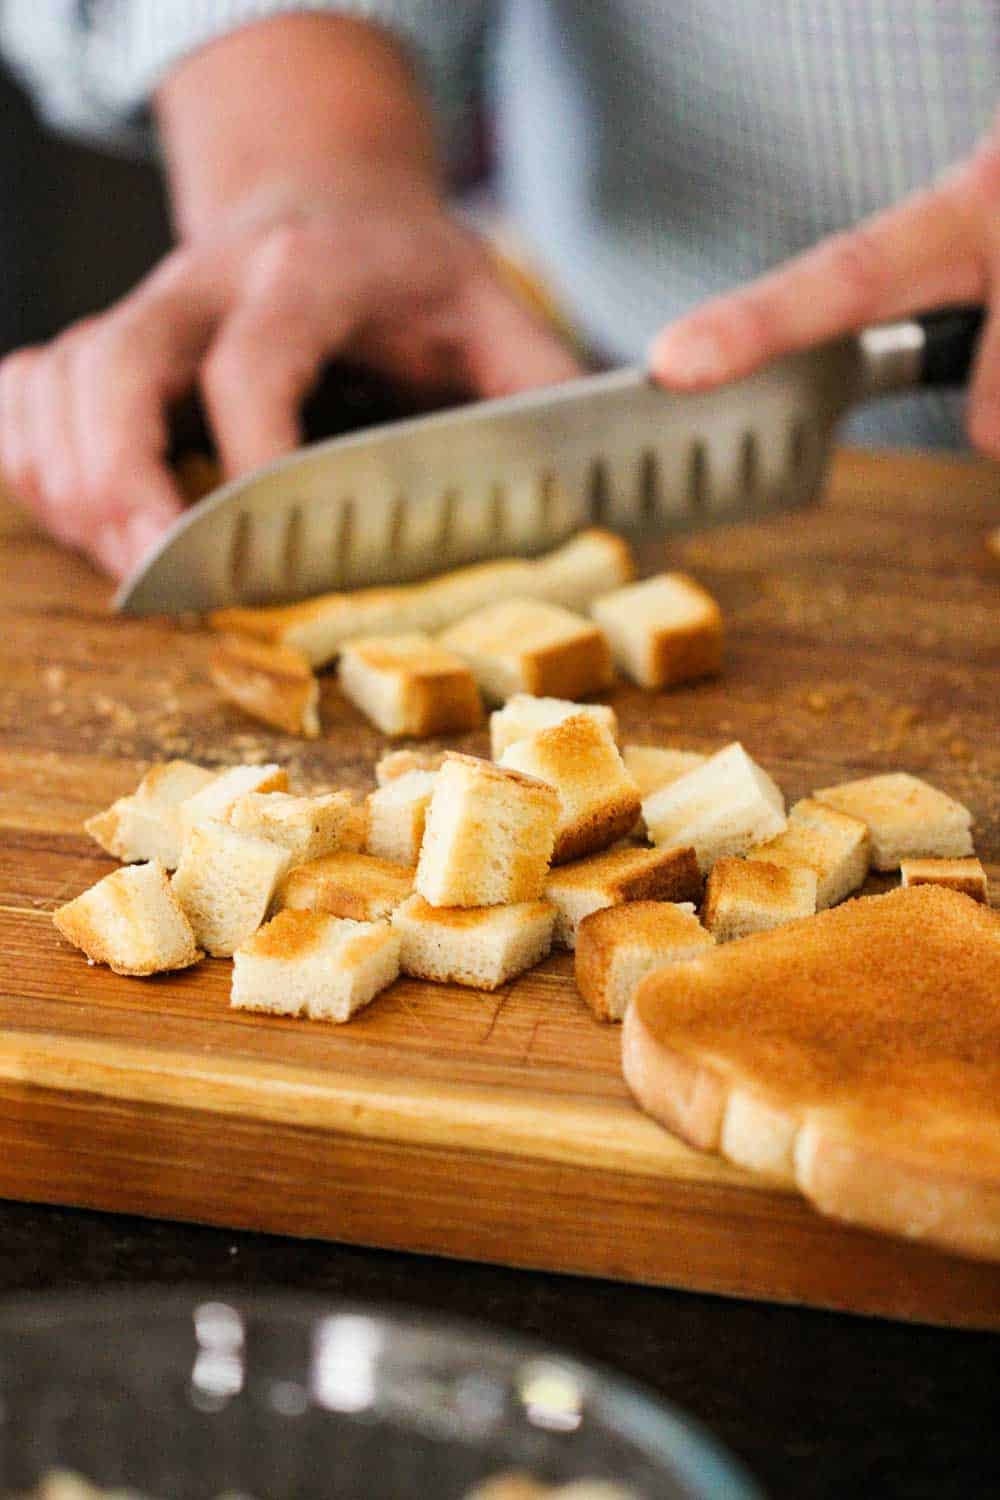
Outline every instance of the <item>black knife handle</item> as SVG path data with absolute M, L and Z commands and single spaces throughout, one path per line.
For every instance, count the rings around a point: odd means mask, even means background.
M 925 340 L 921 364 L 920 385 L 926 387 L 957 386 L 966 383 L 976 355 L 979 338 L 985 319 L 985 309 L 981 306 L 958 306 L 924 314 L 915 319 L 923 331 Z

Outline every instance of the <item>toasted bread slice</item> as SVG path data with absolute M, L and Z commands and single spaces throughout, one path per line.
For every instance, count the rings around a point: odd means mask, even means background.
M 276 764 L 236 766 L 219 773 L 204 787 L 178 805 L 178 814 L 182 845 L 195 827 L 207 820 L 225 821 L 237 800 L 251 792 L 287 791 L 288 774 Z
M 294 796 L 283 792 L 247 793 L 233 804 L 225 821 L 239 831 L 267 839 L 288 850 L 295 865 L 341 848 L 340 834 L 342 826 L 353 806 L 352 794 L 345 790 L 311 796 Z
M 719 944 L 773 928 L 815 912 L 817 881 L 815 870 L 804 864 L 781 865 L 760 860 L 750 861 L 729 856 L 718 860 L 713 867 L 707 881 L 702 920 Z
M 702 894 L 703 882 L 693 849 L 689 847 L 655 849 L 620 847 L 551 870 L 545 889 L 545 897 L 555 905 L 558 912 L 554 937 L 556 946 L 574 949 L 579 923 L 589 914 L 602 908 L 639 901 L 699 902 Z
M 640 809 L 639 792 L 626 771 L 615 742 L 606 728 L 589 716 L 577 715 L 510 745 L 501 757 L 500 764 L 552 784 L 559 796 L 559 818 L 552 860 L 557 864 L 605 849 L 629 833 L 634 826 Z
M 973 853 L 971 831 L 972 815 L 962 804 L 919 778 L 904 772 L 873 776 L 817 790 L 814 799 L 867 823 L 871 835 L 873 867 L 885 871 L 897 869 L 902 859 L 916 857 L 962 858 Z
M 661 966 L 690 958 L 713 946 L 713 938 L 698 921 L 692 904 L 655 901 L 638 901 L 599 909 L 581 920 L 576 944 L 575 973 L 578 990 L 599 1020 L 620 1021 L 641 980 Z
M 491 755 L 494 761 L 498 761 L 508 746 L 542 729 L 551 727 L 571 717 L 582 714 L 593 719 L 604 726 L 616 741 L 618 736 L 617 716 L 611 706 L 600 704 L 581 704 L 568 700 L 549 697 L 535 697 L 529 694 L 514 694 L 501 709 L 496 710 L 489 716 Z
M 151 767 L 133 794 L 118 799 L 111 807 L 87 820 L 84 828 L 105 850 L 126 863 L 158 860 L 168 869 L 174 869 L 179 861 L 183 837 L 179 813 L 180 804 L 202 790 L 217 778 L 217 773 L 183 760 L 176 760 Z
M 938 885 L 957 891 L 983 903 L 988 901 L 988 883 L 985 869 L 979 859 L 972 857 L 961 859 L 902 859 L 900 867 L 902 887 L 930 884 Z
M 449 753 L 438 774 L 428 811 L 415 882 L 416 889 L 431 905 L 473 907 L 531 901 L 541 898 L 555 839 L 560 804 L 555 789 L 541 781 L 469 756 Z
M 412 770 L 377 788 L 367 799 L 368 817 L 366 848 L 369 854 L 405 866 L 416 866 L 423 838 L 427 811 L 437 780 L 437 771 Z
M 836 904 L 861 887 L 868 873 L 871 853 L 871 840 L 866 823 L 806 797 L 790 808 L 786 830 L 748 851 L 747 859 L 789 866 L 809 866 L 817 877 L 816 907 L 820 910 Z
M 346 641 L 366 635 L 441 630 L 480 607 L 484 599 L 538 598 L 584 610 L 598 593 L 631 576 L 631 558 L 626 545 L 606 532 L 593 531 L 581 534 L 557 550 L 537 560 L 509 559 L 472 565 L 418 584 L 324 595 L 289 606 L 273 608 L 233 608 L 216 611 L 208 617 L 212 628 L 246 634 L 300 650 L 314 667 L 333 659 Z
M 475 908 L 445 908 L 432 906 L 416 893 L 394 911 L 391 924 L 402 940 L 401 963 L 404 972 L 424 979 L 461 984 L 492 991 L 542 960 L 550 950 L 556 910 L 545 900 Z
M 289 734 L 315 738 L 320 732 L 318 709 L 319 685 L 307 659 L 297 651 L 244 636 L 227 635 L 211 657 L 208 664 L 211 680 L 226 699 L 257 719 Z
M 723 650 L 723 624 L 721 612 L 713 597 L 690 577 L 681 573 L 665 573 L 629 585 L 597 599 L 591 607 L 591 616 L 609 639 L 617 665 L 630 679 L 646 689 L 655 690 L 715 674 L 721 669 Z
M 613 674 L 610 650 L 602 632 L 589 621 L 554 604 L 522 598 L 487 605 L 451 627 L 440 636 L 442 645 L 466 660 L 486 699 L 501 704 L 517 693 L 574 699 L 596 693 L 610 686 Z
M 413 770 L 434 771 L 440 769 L 447 751 L 424 751 L 411 748 L 406 748 L 390 752 L 380 758 L 375 765 L 376 786 L 382 787 Z
M 422 632 L 368 637 L 344 643 L 337 672 L 342 691 L 382 732 L 390 736 L 411 735 L 417 737 L 474 730 L 482 724 L 483 709 L 476 683 L 465 661 Z
M 842 1219 L 983 1257 L 1000 1258 L 1000 917 L 967 897 L 931 885 L 867 897 L 723 948 L 644 981 L 626 1013 L 622 1058 L 626 1079 L 642 1107 L 694 1145 L 798 1187 L 820 1210 Z
M 659 845 L 693 845 L 702 871 L 707 872 L 718 857 L 742 853 L 785 830 L 784 798 L 776 784 L 748 755 L 737 741 L 707 759 L 703 764 L 643 799 L 642 812 L 652 841 Z
M 115 973 L 141 976 L 188 967 L 203 957 L 196 944 L 193 931 L 170 886 L 164 866 L 157 860 L 114 871 L 74 900 L 55 911 L 52 918 L 61 935 L 84 952 L 90 962 L 107 964 Z
M 189 834 L 173 882 L 173 891 L 189 921 L 197 941 L 213 956 L 229 956 L 263 923 L 277 885 L 292 861 L 288 850 L 270 841 L 243 833 L 216 819 L 199 822 Z
M 235 951 L 230 1002 L 233 1008 L 344 1023 L 398 977 L 400 940 L 387 923 L 356 922 L 313 911 L 283 910 Z
M 415 870 L 366 854 L 340 851 L 310 860 L 291 869 L 278 887 L 274 905 L 285 908 L 321 911 L 335 916 L 365 921 L 388 918 L 396 907 L 412 893 Z

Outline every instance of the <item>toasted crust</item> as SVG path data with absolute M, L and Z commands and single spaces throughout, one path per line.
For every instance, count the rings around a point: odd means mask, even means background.
M 300 864 L 287 874 L 276 893 L 276 905 L 286 908 L 314 910 L 345 918 L 368 921 L 388 917 L 395 908 L 412 893 L 415 870 L 370 855 L 351 852 L 337 852 Z
M 558 945 L 573 949 L 579 923 L 592 912 L 605 907 L 640 901 L 699 902 L 704 884 L 693 849 L 689 847 L 654 849 L 625 847 L 612 849 L 586 859 L 551 870 L 544 894 L 558 909 L 555 940 Z
M 575 961 L 575 978 L 580 993 L 597 1018 L 604 1021 L 620 1021 L 635 990 L 642 979 L 662 965 L 686 959 L 713 945 L 713 939 L 698 921 L 691 906 L 659 901 L 637 901 L 601 908 L 584 918 L 578 928 Z
M 988 901 L 988 886 L 986 872 L 979 859 L 972 857 L 960 859 L 915 859 L 903 860 L 900 866 L 902 887 L 930 884 L 938 885 L 957 891 L 983 903 Z
M 560 815 L 552 861 L 560 864 L 605 849 L 631 831 L 639 814 L 640 802 L 638 790 L 627 773 L 614 741 L 605 727 L 586 715 L 577 715 L 510 745 L 501 758 L 501 766 L 521 771 L 551 784 L 559 795 Z
M 241 945 L 234 955 L 231 1001 L 233 1008 L 289 1016 L 306 1015 L 309 1019 L 345 1022 L 398 976 L 400 941 L 386 923 L 357 922 L 314 911 L 284 910 Z
M 315 667 L 334 658 L 345 641 L 361 636 L 417 630 L 439 631 L 470 613 L 484 599 L 538 598 L 585 608 L 598 593 L 606 591 L 611 580 L 630 577 L 631 557 L 625 544 L 607 533 L 595 531 L 581 534 L 565 546 L 537 560 L 509 559 L 474 565 L 414 585 L 324 595 L 290 606 L 262 609 L 226 609 L 210 613 L 208 620 L 213 629 L 243 633 L 300 650 Z
M 338 676 L 343 691 L 385 734 L 423 736 L 441 733 L 470 731 L 480 727 L 484 713 L 475 680 L 464 661 L 423 633 L 414 632 L 400 635 L 370 637 L 347 642 L 341 654 Z
M 724 637 L 722 616 L 715 599 L 694 580 L 684 573 L 665 573 L 622 588 L 595 601 L 591 613 L 611 641 L 618 667 L 645 689 L 657 689 L 715 674 L 721 669 Z
M 864 898 L 708 954 L 643 983 L 627 1015 L 622 1055 L 626 1079 L 645 1110 L 703 1149 L 721 1150 L 741 1164 L 768 1162 L 830 1215 L 981 1256 L 1000 1259 L 1000 917 L 956 892 L 926 886 Z M 771 1140 L 763 1145 L 748 1109 L 749 1133 L 724 1124 L 737 1091 L 769 1111 Z
M 414 770 L 433 771 L 440 769 L 447 751 L 424 751 L 407 748 L 390 752 L 380 758 L 375 767 L 375 776 L 378 787 L 382 787 Z
M 307 660 L 300 652 L 244 636 L 227 635 L 209 660 L 209 673 L 213 682 L 225 698 L 255 718 L 290 734 L 316 738 L 320 731 L 318 712 L 319 686 Z
M 613 674 L 610 649 L 600 630 L 590 622 L 554 604 L 523 598 L 491 604 L 466 617 L 441 635 L 441 643 L 467 661 L 485 696 L 499 703 L 518 693 L 575 700 L 609 687 Z
M 352 794 L 346 790 L 307 796 L 295 796 L 281 792 L 251 792 L 238 799 L 231 808 L 225 821 L 240 831 L 266 839 L 288 850 L 295 864 L 317 858 L 341 847 L 341 829 L 352 808 Z
M 805 865 L 781 865 L 761 860 L 750 861 L 726 856 L 714 865 L 707 882 L 702 917 L 705 925 L 718 942 L 725 942 L 769 929 L 786 922 L 813 914 L 816 907 L 816 872 Z
M 496 762 L 509 745 L 542 729 L 550 727 L 570 717 L 582 713 L 602 723 L 617 742 L 619 725 L 613 709 L 603 704 L 579 704 L 570 700 L 547 697 L 535 697 L 529 694 L 516 694 L 501 708 L 490 715 L 490 754 Z

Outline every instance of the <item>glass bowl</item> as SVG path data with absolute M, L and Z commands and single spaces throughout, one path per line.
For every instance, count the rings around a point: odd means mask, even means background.
M 53 1469 L 73 1470 L 101 1488 L 127 1488 L 161 1500 L 210 1500 L 226 1492 L 275 1500 L 461 1500 L 473 1485 L 500 1472 L 521 1471 L 553 1485 L 587 1477 L 615 1481 L 641 1500 L 760 1500 L 760 1493 L 729 1457 L 686 1418 L 614 1376 L 561 1354 L 484 1328 L 400 1311 L 276 1295 L 152 1291 L 26 1298 L 0 1305 L 0 1484 L 7 1495 L 28 1492 Z

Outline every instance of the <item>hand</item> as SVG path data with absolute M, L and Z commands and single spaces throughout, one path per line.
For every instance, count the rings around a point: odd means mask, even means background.
M 704 390 L 745 375 L 775 357 L 886 320 L 948 304 L 979 302 L 991 304 L 970 386 L 966 423 L 971 441 L 989 456 L 1000 457 L 1000 119 L 972 157 L 951 170 L 939 183 L 845 233 L 839 234 L 745 287 L 712 300 L 662 331 L 650 351 L 650 371 L 663 385 L 676 390 Z

